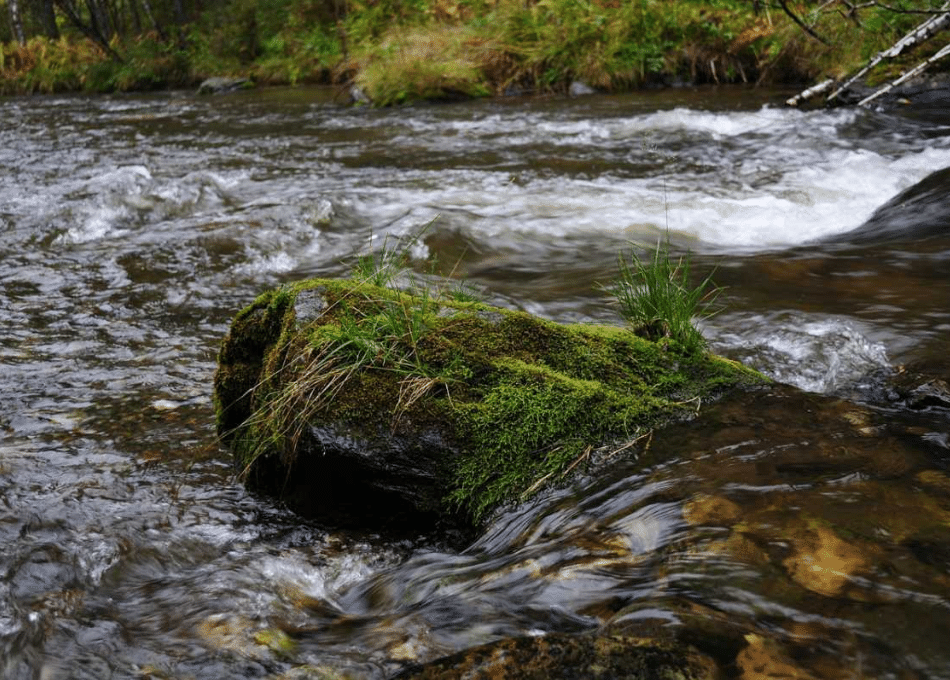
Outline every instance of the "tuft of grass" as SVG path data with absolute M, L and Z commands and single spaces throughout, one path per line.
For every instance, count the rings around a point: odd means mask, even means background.
M 388 233 L 383 239 L 381 247 L 378 252 L 374 251 L 358 255 L 350 274 L 355 280 L 382 288 L 395 288 L 397 280 L 409 272 L 412 258 L 411 253 L 438 218 L 438 216 L 409 234 L 404 242 L 392 242 Z M 418 287 L 416 281 L 410 280 L 410 288 Z M 371 234 L 370 243 L 375 239 Z
M 668 232 L 664 238 L 659 239 L 650 259 L 642 259 L 632 248 L 628 259 L 622 252 L 618 257 L 619 279 L 606 290 L 618 301 L 621 315 L 637 334 L 654 341 L 667 337 L 677 342 L 688 352 L 697 353 L 706 350 L 707 344 L 701 332 L 694 324 L 694 319 L 711 317 L 716 311 L 713 306 L 722 289 L 714 284 L 711 274 L 694 287 L 691 282 L 689 253 L 676 258 L 671 254 L 671 245 Z
M 455 286 L 444 291 L 444 294 L 447 298 L 456 302 L 469 303 L 482 302 L 484 297 L 477 288 L 463 281 L 459 281 Z
M 410 406 L 444 379 L 431 373 L 419 355 L 419 344 L 430 330 L 436 303 L 431 297 L 413 298 L 405 294 L 368 285 L 349 292 L 326 313 L 335 316 L 336 322 L 323 325 L 299 346 L 295 346 L 284 355 L 279 365 L 265 368 L 262 380 L 252 388 L 252 399 L 257 403 L 256 412 L 241 426 L 248 434 L 245 445 L 240 445 L 243 465 L 242 476 L 246 476 L 258 457 L 274 450 L 281 452 L 286 460 L 291 460 L 308 423 L 318 412 L 328 409 L 335 399 L 363 370 L 374 369 L 395 376 L 402 384 L 399 401 L 393 415 L 393 427 Z M 349 296 L 359 296 L 359 301 L 346 302 Z
M 65 38 L 54 40 L 36 37 L 30 39 L 24 46 L 14 43 L 0 44 L 0 94 L 32 93 L 36 92 L 49 93 L 83 89 L 86 78 L 86 72 L 91 64 L 99 63 L 104 57 L 99 49 L 89 41 L 72 41 Z

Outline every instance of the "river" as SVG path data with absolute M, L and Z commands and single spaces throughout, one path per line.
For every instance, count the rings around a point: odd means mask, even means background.
M 746 89 L 680 89 L 608 97 L 512 99 L 382 110 L 342 107 L 326 89 L 257 90 L 212 99 L 181 92 L 100 97 L 0 98 L 0 677 L 12 679 L 386 678 L 406 666 L 508 636 L 584 631 L 606 626 L 669 628 L 719 654 L 731 677 L 950 678 L 950 410 L 941 391 L 950 370 L 950 234 L 945 203 L 950 180 L 934 173 L 950 165 L 950 117 L 941 109 L 803 111 L 781 108 L 786 92 Z M 751 364 L 782 383 L 773 390 L 702 406 L 699 419 L 655 433 L 647 451 L 496 516 L 476 543 L 459 552 L 433 538 L 334 531 L 244 491 L 215 437 L 210 393 L 216 353 L 232 316 L 264 289 L 303 277 L 345 275 L 358 254 L 409 238 L 429 224 L 412 252 L 416 269 L 464 279 L 488 300 L 563 321 L 620 322 L 599 286 L 611 282 L 618 252 L 669 234 L 677 252 L 691 251 L 694 270 L 723 284 L 722 311 L 702 324 L 714 351 Z M 892 198 L 931 176 L 930 183 L 897 207 L 874 213 Z

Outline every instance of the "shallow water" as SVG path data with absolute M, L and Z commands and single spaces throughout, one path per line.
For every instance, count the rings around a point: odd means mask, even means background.
M 950 677 L 950 416 L 942 403 L 914 401 L 907 392 L 950 369 L 950 235 L 942 208 L 948 180 L 936 175 L 914 200 L 875 214 L 891 198 L 950 164 L 950 121 L 935 114 L 785 110 L 784 93 L 749 90 L 683 90 L 583 99 L 508 100 L 381 111 L 341 108 L 325 91 L 300 89 L 199 98 L 186 94 L 0 99 L 0 547 L 0 676 L 12 678 L 274 678 L 296 669 L 300 677 L 387 677 L 406 665 L 507 636 L 619 626 L 636 631 L 672 629 L 732 653 L 729 672 L 737 677 L 760 662 L 821 677 Z M 669 231 L 676 248 L 692 250 L 697 276 L 715 269 L 725 310 L 704 324 L 715 351 L 746 361 L 791 387 L 702 406 L 700 419 L 662 432 L 610 463 L 610 474 L 586 478 L 499 516 L 476 543 L 461 553 L 431 540 L 335 532 L 244 492 L 214 438 L 210 390 L 218 345 L 233 314 L 265 288 L 306 276 L 345 274 L 357 254 L 408 238 L 428 223 L 414 265 L 468 280 L 490 300 L 564 321 L 618 322 L 599 286 L 612 278 L 618 251 Z

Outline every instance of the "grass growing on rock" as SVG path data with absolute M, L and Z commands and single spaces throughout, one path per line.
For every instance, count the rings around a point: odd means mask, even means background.
M 633 331 L 653 341 L 666 336 L 673 338 L 687 351 L 698 352 L 707 349 L 705 338 L 695 324 L 695 319 L 708 318 L 714 314 L 713 306 L 721 290 L 713 282 L 711 273 L 697 285 L 691 283 L 689 253 L 678 257 L 672 255 L 668 232 L 664 238 L 659 240 L 650 259 L 644 260 L 632 249 L 628 258 L 622 253 L 618 256 L 619 276 L 613 285 L 607 288 L 619 304 L 621 316 L 633 327 Z
M 441 504 L 446 510 L 460 510 L 475 522 L 501 503 L 526 496 L 545 483 L 560 481 L 598 446 L 630 441 L 661 422 L 693 413 L 702 400 L 734 385 L 762 383 L 763 377 L 732 362 L 696 350 L 669 336 L 652 342 L 622 327 L 555 323 L 524 313 L 455 298 L 451 289 L 434 289 L 413 281 L 409 293 L 375 284 L 390 281 L 392 258 L 388 259 L 361 262 L 356 280 L 308 280 L 265 294 L 239 315 L 223 347 L 216 382 L 219 430 L 231 443 L 241 468 L 249 472 L 263 456 L 278 456 L 288 472 L 301 452 L 300 439 L 310 422 L 339 423 L 370 438 L 386 431 L 406 437 L 437 426 L 462 454 L 445 465 Z M 315 313 L 300 316 L 300 300 L 319 299 Z

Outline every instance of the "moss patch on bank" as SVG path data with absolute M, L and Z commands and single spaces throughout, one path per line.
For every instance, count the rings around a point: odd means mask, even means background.
M 237 315 L 221 350 L 215 384 L 218 430 L 231 445 L 240 469 L 247 472 L 266 464 L 290 471 L 299 455 L 318 455 L 303 445 L 309 426 L 330 423 L 366 440 L 386 435 L 408 439 L 434 429 L 457 455 L 438 462 L 443 510 L 458 509 L 476 520 L 501 503 L 524 496 L 544 483 L 559 481 L 597 446 L 631 440 L 665 420 L 695 414 L 702 401 L 730 387 L 764 383 L 764 377 L 734 362 L 707 354 L 686 352 L 673 341 L 650 342 L 621 327 L 555 323 L 522 312 L 442 298 L 429 290 L 413 295 L 356 281 L 319 279 L 302 282 L 264 294 Z

